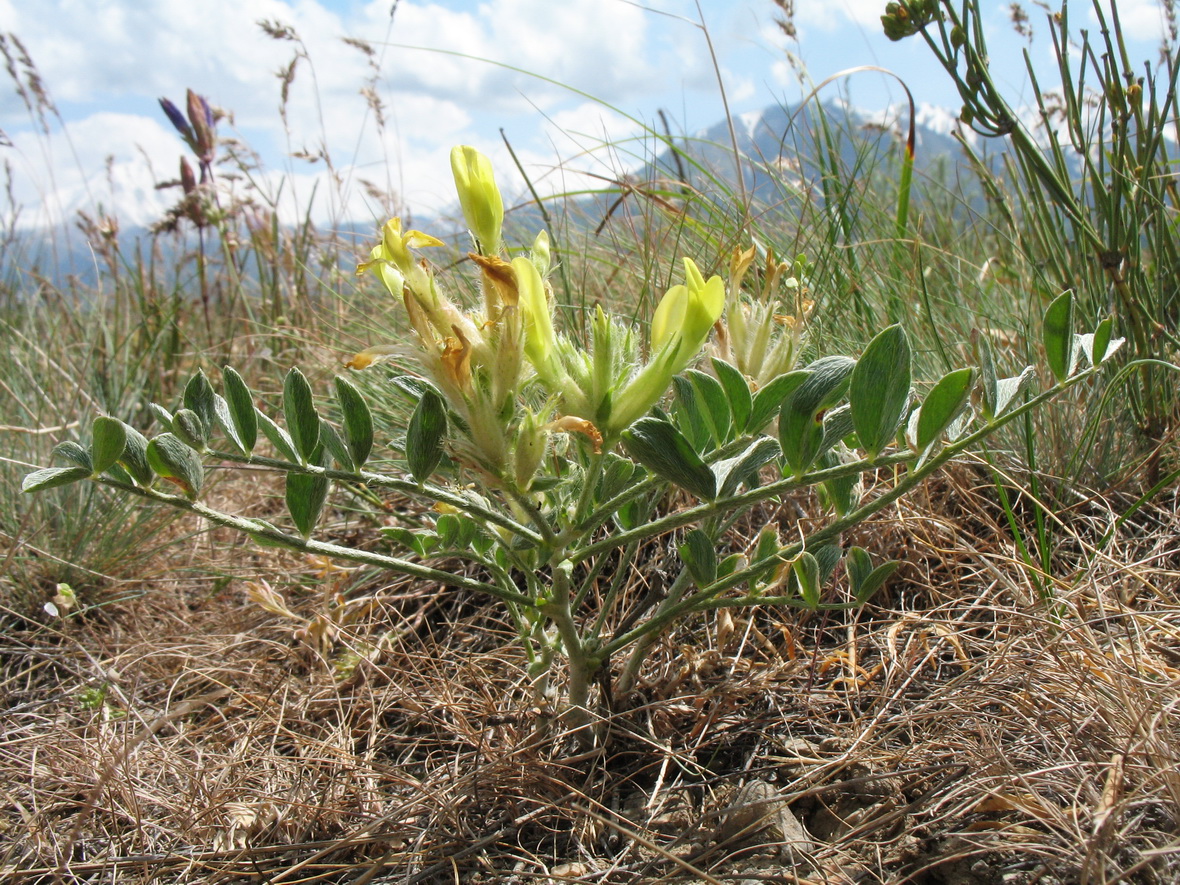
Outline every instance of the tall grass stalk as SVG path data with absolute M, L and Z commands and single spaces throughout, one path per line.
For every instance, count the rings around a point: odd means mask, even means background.
M 1139 451 L 1148 454 L 1147 482 L 1158 480 L 1163 446 L 1174 434 L 1176 386 L 1167 373 L 1161 374 L 1151 360 L 1180 350 L 1180 240 L 1174 235 L 1180 200 L 1174 177 L 1178 66 L 1174 36 L 1157 67 L 1146 62 L 1138 72 L 1130 59 L 1117 4 L 1091 3 L 1098 33 L 1071 29 L 1068 4 L 1045 18 L 1056 64 L 1056 83 L 1042 83 L 1028 49 L 1024 59 L 1036 97 L 1036 123 L 1030 123 L 997 85 L 989 69 L 983 5 L 977 0 L 956 3 L 919 0 L 892 5 L 882 21 L 893 40 L 918 34 L 953 81 L 963 102 L 961 120 L 980 136 L 1005 139 L 1011 147 L 1011 161 L 1003 178 L 977 164 L 994 199 L 1016 199 L 1016 209 L 1004 212 L 1011 236 L 1032 263 L 1041 266 L 1039 291 L 1076 289 L 1080 305 L 1091 317 L 1112 310 L 1131 344 L 1127 357 L 1143 361 L 1125 392 L 1140 440 Z M 1126 463 L 1093 465 L 1102 473 L 1121 472 Z M 1081 466 L 1079 452 L 1071 465 L 1075 474 Z

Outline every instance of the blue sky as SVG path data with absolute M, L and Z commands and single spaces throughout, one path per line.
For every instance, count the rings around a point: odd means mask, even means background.
M 773 21 L 780 10 L 766 0 L 504 0 L 400 0 L 390 19 L 391 0 L 88 0 L 0 0 L 0 31 L 21 38 L 62 116 L 43 134 L 6 78 L 0 88 L 0 126 L 13 144 L 0 152 L 9 163 L 23 224 L 63 221 L 100 203 L 128 226 L 157 219 L 173 195 L 155 190 L 154 182 L 174 176 L 184 147 L 157 108 L 160 95 L 182 104 L 189 86 L 229 114 L 219 133 L 249 145 L 263 161 L 253 181 L 289 218 L 315 194 L 313 215 L 320 221 L 380 219 L 388 211 L 371 186 L 395 193 L 394 202 L 421 214 L 436 211 L 450 202 L 448 152 L 455 143 L 473 144 L 491 155 L 509 183 L 511 162 L 499 136 L 502 129 L 542 190 L 569 190 L 622 174 L 643 150 L 642 128 L 658 126 L 657 111 L 665 109 L 675 132 L 693 132 L 723 118 L 722 87 L 735 114 L 798 101 L 812 84 L 849 67 L 875 63 L 905 79 L 919 102 L 955 108 L 955 96 L 919 40 L 891 44 L 879 31 L 884 0 L 795 0 L 798 40 L 788 41 Z M 1028 94 L 1019 54 L 1023 46 L 1008 24 L 1007 3 L 997 2 L 991 22 L 993 69 L 1016 95 Z M 1119 0 L 1122 20 L 1133 37 L 1132 57 L 1155 60 L 1163 23 L 1155 0 Z M 874 110 L 901 100 L 902 90 L 880 74 L 858 74 L 825 91 Z M 283 123 L 277 74 L 300 52 Z M 260 19 L 290 26 L 300 42 L 272 40 L 256 24 Z M 360 90 L 369 85 L 382 102 L 386 125 L 379 128 Z M 1073 16 L 1088 24 L 1089 3 L 1074 3 Z M 1029 9 L 1036 29 L 1044 37 L 1043 11 Z M 370 58 L 344 38 L 364 40 L 373 52 Z M 1041 40 L 1031 50 L 1043 64 L 1049 51 Z M 719 83 L 702 20 L 721 69 Z M 314 163 L 293 155 L 329 156 Z

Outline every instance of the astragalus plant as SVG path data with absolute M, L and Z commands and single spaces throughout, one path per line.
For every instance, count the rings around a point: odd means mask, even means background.
M 29 492 L 85 479 L 194 513 L 251 535 L 257 542 L 351 561 L 485 594 L 502 602 L 517 631 L 537 698 L 585 736 L 593 734 L 596 683 L 625 699 L 653 643 L 673 622 L 708 610 L 760 606 L 842 609 L 864 605 L 897 564 L 874 565 L 865 549 L 841 546 L 842 533 L 892 502 L 1003 425 L 1093 375 L 1118 345 L 1106 320 L 1093 335 L 1073 335 L 1070 294 L 1062 294 L 1046 313 L 1044 339 L 1050 378 L 1040 392 L 1033 367 L 1014 378 L 996 378 L 986 336 L 980 336 L 979 367 L 950 371 L 920 396 L 914 390 L 907 333 L 895 324 L 878 333 L 859 358 L 829 354 L 800 367 L 808 311 L 803 262 L 781 263 L 767 249 L 740 251 L 726 262 L 727 279 L 702 273 L 694 259 L 683 259 L 684 279 L 658 301 L 648 331 L 595 306 L 586 341 L 558 328 L 548 276 L 553 265 L 546 234 L 537 235 L 528 253 L 510 257 L 501 238 L 503 207 L 487 158 L 462 146 L 451 155 L 458 193 L 474 245 L 470 256 L 480 275 L 481 303 L 463 307 L 418 252 L 440 242 L 393 219 L 358 272 L 376 277 L 403 306 L 412 332 L 408 345 L 373 345 L 347 363 L 356 372 L 392 354 L 419 367 L 388 382 L 414 401 L 394 470 L 365 470 L 376 440 L 372 412 L 346 376 L 335 379 L 336 423 L 326 420 L 303 373 L 292 367 L 285 381 L 281 423 L 262 411 L 238 372 L 224 368 L 220 395 L 201 372 L 189 381 L 178 409 L 153 408 L 160 431 L 150 439 L 112 415 L 94 420 L 89 445 L 64 441 L 56 451 L 69 465 L 38 470 L 24 480 Z M 385 527 L 385 549 L 353 548 L 314 537 L 334 483 L 393 490 L 423 502 L 429 528 Z M 230 462 L 284 473 L 290 524 L 281 526 L 212 509 L 200 500 L 207 462 Z M 831 517 L 810 534 L 766 528 L 751 545 L 733 541 L 729 531 L 747 510 L 815 486 Z M 676 568 L 640 600 L 629 590 L 646 571 L 639 550 L 657 538 L 677 553 Z M 873 497 L 862 494 L 861 473 L 876 473 Z M 394 428 L 380 428 L 380 439 L 403 438 Z M 457 560 L 470 564 L 460 572 L 438 567 Z

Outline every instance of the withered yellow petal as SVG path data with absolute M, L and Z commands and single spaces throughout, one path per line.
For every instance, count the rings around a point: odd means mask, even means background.
M 378 345 L 369 347 L 357 353 L 343 364 L 348 368 L 359 370 L 364 369 L 386 357 L 390 356 L 398 352 L 399 348 L 395 345 Z

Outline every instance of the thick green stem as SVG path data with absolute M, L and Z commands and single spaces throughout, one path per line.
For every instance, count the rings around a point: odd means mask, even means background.
M 731 512 L 792 491 L 813 486 L 829 480 L 854 475 L 882 467 L 891 466 L 916 460 L 918 455 L 911 452 L 903 452 L 879 458 L 875 461 L 861 460 L 790 478 L 749 490 L 743 493 L 701 504 L 657 519 L 631 530 L 612 534 L 602 540 L 575 551 L 571 555 L 571 561 L 577 564 L 608 550 L 661 535 L 681 527 L 698 524 L 709 518 Z
M 570 531 L 576 531 L 578 526 L 582 524 L 586 512 L 593 500 L 595 490 L 599 480 L 604 456 L 600 454 L 591 454 L 583 480 L 583 486 L 575 509 Z
M 588 741 L 593 738 L 588 728 L 592 720 L 589 706 L 591 686 L 602 661 L 588 646 L 580 634 L 571 607 L 571 573 L 572 567 L 567 560 L 555 564 L 553 568 L 552 597 L 542 610 L 553 622 L 559 633 L 568 663 L 569 681 L 567 692 L 567 706 L 562 714 L 563 722 L 579 733 L 580 740 Z

